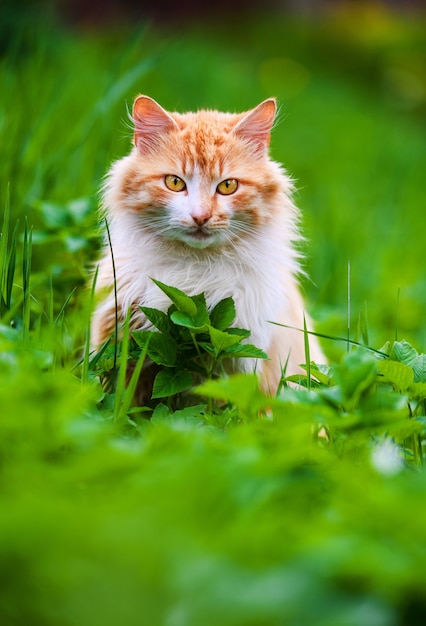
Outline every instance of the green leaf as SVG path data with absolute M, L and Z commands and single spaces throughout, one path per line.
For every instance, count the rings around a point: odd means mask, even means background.
M 204 351 L 211 355 L 215 357 L 217 357 L 217 352 L 213 345 L 210 343 L 202 341 L 199 341 L 198 344 Z
M 69 213 L 64 209 L 66 208 L 62 205 L 44 201 L 38 201 L 33 203 L 33 208 L 37 210 L 40 214 L 46 227 L 54 230 L 63 228 L 63 229 L 70 225 L 71 222 Z
M 356 406 L 362 395 L 376 382 L 377 368 L 377 360 L 365 351 L 360 349 L 349 353 L 345 356 L 341 364 L 336 369 L 335 378 L 338 385 L 338 389 L 341 395 L 341 400 L 347 410 L 353 410 Z
M 161 402 L 155 407 L 150 420 L 151 424 L 156 424 L 169 423 L 172 414 L 170 410 L 166 404 Z
M 392 437 L 396 439 L 402 440 L 414 434 L 421 434 L 424 430 L 424 425 L 419 421 L 414 418 L 408 418 L 386 425 L 386 431 L 387 435 Z
M 405 392 L 414 381 L 414 373 L 412 368 L 399 361 L 386 360 L 378 361 L 378 372 L 383 375 L 379 380 L 382 382 L 387 382 L 391 384 L 400 392 Z
M 198 325 L 197 320 L 190 316 L 186 313 L 179 311 L 175 311 L 169 316 L 172 322 L 180 326 L 186 327 L 188 329 L 199 333 L 206 332 L 208 328 L 208 324 Z
M 210 321 L 204 294 L 198 294 L 190 299 L 195 308 L 195 312 L 191 313 L 181 307 L 176 310 L 169 311 L 170 318 L 174 324 L 185 327 L 198 333 L 207 332 L 208 325 Z
M 271 399 L 263 394 L 259 387 L 259 383 L 257 375 L 237 374 L 230 377 L 216 380 L 210 380 L 199 386 L 194 390 L 198 394 L 219 400 L 225 400 L 231 402 L 244 411 L 250 413 L 255 413 L 260 409 L 271 404 Z
M 311 376 L 309 377 L 303 374 L 296 374 L 285 377 L 285 381 L 295 383 L 310 390 L 311 389 L 316 389 L 320 388 L 320 383 L 314 378 L 312 378 L 313 375 L 311 371 Z
M 269 360 L 268 355 L 263 351 L 255 346 L 251 344 L 239 344 L 229 346 L 220 354 L 221 358 L 259 358 Z
M 163 283 L 152 278 L 153 282 L 166 294 L 175 305 L 179 311 L 183 312 L 187 314 L 192 317 L 196 314 L 197 310 L 197 306 L 193 299 L 177 288 L 166 285 Z
M 358 427 L 370 429 L 378 427 L 382 428 L 392 424 L 397 421 L 407 418 L 409 414 L 407 403 L 408 398 L 405 394 L 390 392 L 379 386 L 376 391 L 363 397 L 357 411 L 358 419 Z
M 197 326 L 202 326 L 210 324 L 210 318 L 208 310 L 204 293 L 202 293 L 192 297 L 193 302 L 196 304 L 197 311 L 193 319 L 196 321 Z
M 193 384 L 191 373 L 173 368 L 169 369 L 165 369 L 159 372 L 156 376 L 154 382 L 152 396 L 153 399 L 171 396 L 184 391 L 191 387 Z
M 317 364 L 311 361 L 311 376 L 317 379 L 321 383 L 325 385 L 330 385 L 333 379 L 333 373 L 329 365 Z M 302 369 L 306 369 L 306 365 L 301 365 Z
M 419 400 L 426 399 L 426 382 L 415 382 L 409 387 L 408 392 L 409 392 L 411 397 L 419 399 Z
M 426 383 L 426 354 L 420 354 L 416 359 L 412 365 L 414 372 L 414 378 L 415 382 L 420 383 Z
M 201 404 L 199 405 L 189 406 L 182 409 L 176 410 L 173 414 L 173 416 L 182 419 L 188 419 L 197 418 L 197 421 L 199 421 L 199 417 L 201 413 L 203 413 L 206 409 L 206 404 Z
M 217 329 L 209 325 L 208 329 L 210 336 L 211 341 L 218 354 L 227 348 L 228 348 L 240 342 L 240 337 L 235 335 L 231 335 L 227 333 Z
M 202 413 L 206 410 L 206 405 L 189 406 L 173 412 L 163 403 L 159 403 L 154 410 L 150 422 L 153 424 L 164 424 L 174 428 L 181 429 L 186 427 L 195 428 L 203 426 Z
M 144 314 L 149 321 L 160 331 L 165 334 L 170 334 L 171 328 L 172 328 L 167 314 L 160 310 L 154 308 L 146 307 L 141 306 L 140 309 Z
M 237 335 L 241 338 L 246 338 L 250 337 L 251 333 L 249 330 L 242 329 L 238 328 L 227 328 L 227 333 L 235 335 Z
M 87 247 L 88 243 L 87 237 L 72 235 L 65 236 L 65 233 L 63 239 L 66 248 L 68 252 L 74 253 Z
M 212 310 L 210 314 L 211 325 L 215 328 L 223 331 L 231 325 L 235 319 L 236 313 L 234 301 L 230 296 L 220 301 Z
M 379 353 L 380 352 L 389 356 L 390 354 L 390 350 L 391 350 L 390 346 L 390 342 L 388 341 L 379 349 Z
M 144 349 L 146 348 L 149 358 L 156 363 L 160 365 L 169 366 L 175 365 L 177 356 L 177 347 L 175 341 L 170 337 L 158 332 L 142 330 L 143 331 L 133 331 L 132 336 L 138 345 L 138 346 Z
M 392 347 L 390 357 L 392 360 L 399 361 L 409 366 L 413 366 L 414 363 L 418 355 L 417 351 L 407 342 L 405 340 L 401 341 L 395 341 Z
M 81 197 L 83 198 L 74 199 L 67 203 L 66 208 L 68 213 L 72 219 L 73 222 L 78 225 L 83 224 L 86 219 L 92 215 L 93 208 L 92 201 L 90 197 Z

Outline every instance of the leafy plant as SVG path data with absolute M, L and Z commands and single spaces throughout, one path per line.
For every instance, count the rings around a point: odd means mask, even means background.
M 151 360 L 162 368 L 155 377 L 153 388 L 152 399 L 170 397 L 188 390 L 193 386 L 196 377 L 211 379 L 224 371 L 225 362 L 235 358 L 268 359 L 267 355 L 261 350 L 250 344 L 242 344 L 242 340 L 249 337 L 250 331 L 231 327 L 236 315 L 233 299 L 229 297 L 219 302 L 212 310 L 208 311 L 204 294 L 190 297 L 178 289 L 155 280 L 155 284 L 170 298 L 172 304 L 167 313 L 147 307 L 141 307 L 142 312 L 157 330 L 142 330 L 132 332 L 132 336 L 139 348 L 144 349 Z
M 154 329 L 130 331 L 130 316 L 120 331 L 121 341 L 117 341 L 116 337 L 109 339 L 99 352 L 89 359 L 87 350 L 83 363 L 83 375 L 85 379 L 97 377 L 102 381 L 106 394 L 103 398 L 103 403 L 115 408 L 111 411 L 115 419 L 123 419 L 129 412 L 148 411 L 148 407 L 154 408 L 161 400 L 166 401 L 169 412 L 187 405 L 189 400 L 183 400 L 183 395 L 188 396 L 195 384 L 205 380 L 211 380 L 233 371 L 233 360 L 243 358 L 251 359 L 251 365 L 254 370 L 256 359 L 267 359 L 267 354 L 250 343 L 241 343 L 250 336 L 250 331 L 232 326 L 236 316 L 235 306 L 232 298 L 225 298 L 209 311 L 204 294 L 189 296 L 177 288 L 155 280 L 155 284 L 171 299 L 171 305 L 167 312 L 149 307 L 139 307 Z M 144 409 L 136 408 L 135 393 L 146 358 L 156 366 L 151 396 L 143 399 L 143 404 L 149 405 Z M 209 398 L 205 418 L 215 424 L 227 424 L 233 414 L 232 410 L 216 409 Z M 88 330 L 86 342 L 88 348 Z

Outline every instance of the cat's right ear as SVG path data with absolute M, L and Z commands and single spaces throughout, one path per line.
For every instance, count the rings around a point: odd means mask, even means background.
M 142 152 L 154 146 L 160 135 L 167 133 L 178 127 L 174 119 L 154 100 L 148 96 L 140 95 L 136 99 L 133 105 L 132 118 L 134 126 L 134 145 Z

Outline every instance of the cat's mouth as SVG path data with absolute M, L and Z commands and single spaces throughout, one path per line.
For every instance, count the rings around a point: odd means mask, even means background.
M 217 242 L 217 236 L 213 232 L 202 227 L 190 230 L 185 233 L 185 242 L 189 245 L 193 247 L 204 248 L 212 245 Z
M 212 237 L 212 233 L 205 230 L 201 227 L 191 231 L 191 236 L 195 238 L 197 240 L 205 240 Z

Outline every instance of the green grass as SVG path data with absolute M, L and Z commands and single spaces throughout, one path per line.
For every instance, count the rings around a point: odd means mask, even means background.
M 204 24 L 160 31 L 146 25 L 77 30 L 30 14 L 25 12 L 1 21 L 0 98 L 0 195 L 3 212 L 0 254 L 0 622 L 9 625 L 70 626 L 132 624 L 152 626 L 410 626 L 425 622 L 426 476 L 424 470 L 426 407 L 424 233 L 425 89 L 424 31 L 420 20 L 398 19 L 380 11 L 359 15 L 347 12 L 312 23 L 283 16 L 255 16 L 209 28 Z M 125 386 L 126 355 L 140 360 L 156 346 L 142 342 L 108 346 L 96 362 L 84 355 L 94 292 L 86 284 L 99 242 L 96 194 L 109 163 L 129 150 L 126 106 L 139 91 L 157 98 L 166 108 L 183 110 L 203 106 L 242 111 L 273 94 L 281 100 L 281 120 L 273 134 L 272 153 L 297 178 L 304 230 L 309 238 L 307 266 L 313 280 L 303 285 L 322 334 L 343 339 L 322 339 L 332 367 L 308 366 L 304 392 L 284 385 L 278 398 L 264 397 L 254 376 L 215 378 L 212 363 L 224 358 L 235 338 L 227 334 L 232 304 L 208 313 L 172 292 L 178 311 L 170 312 L 171 336 L 180 338 L 176 350 L 186 350 L 191 342 L 210 379 L 188 398 L 178 386 L 143 412 L 131 406 L 132 384 Z M 177 352 L 160 354 L 176 381 Z M 106 390 L 98 380 L 112 370 L 118 373 Z M 352 341 L 370 345 L 371 350 L 357 349 Z

